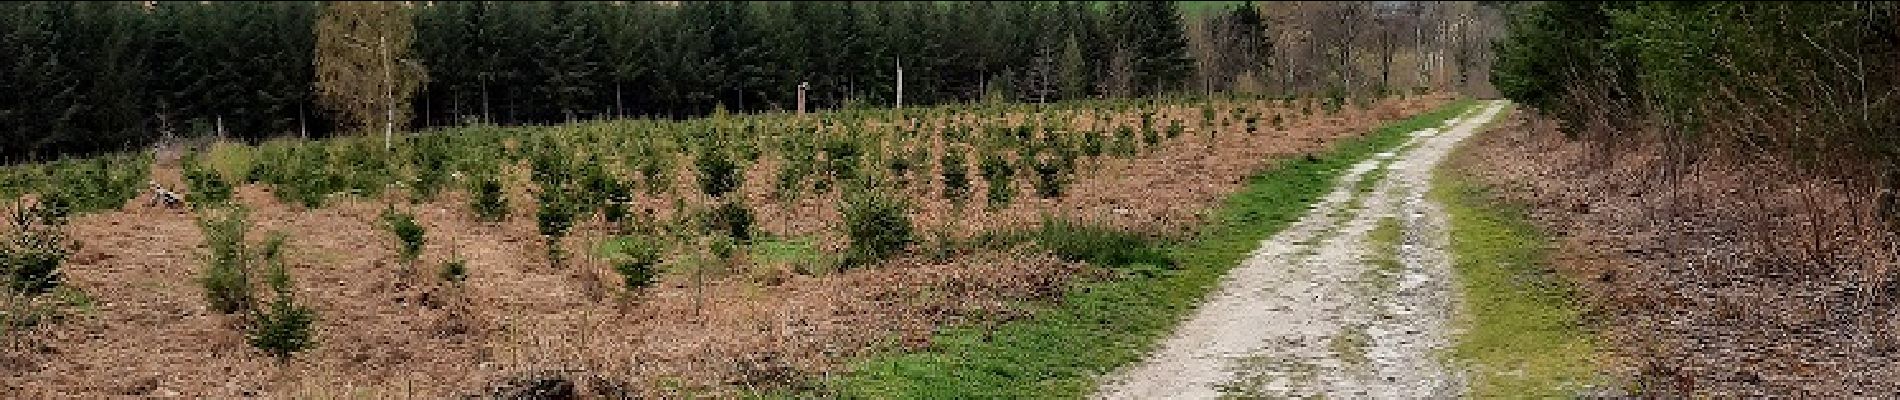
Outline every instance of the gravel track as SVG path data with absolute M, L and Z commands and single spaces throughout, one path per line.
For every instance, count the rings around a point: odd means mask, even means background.
M 1455 146 L 1497 115 L 1503 102 L 1487 102 L 1439 127 L 1411 133 L 1412 137 L 1392 153 L 1383 153 L 1356 165 L 1341 177 L 1333 190 L 1290 227 L 1266 240 L 1240 265 L 1229 271 L 1216 291 L 1143 361 L 1104 378 L 1095 398 L 1114 399 L 1191 398 L 1449 398 L 1463 395 L 1461 373 L 1444 362 L 1453 334 L 1451 326 L 1456 299 L 1447 248 L 1447 219 L 1439 205 L 1426 199 L 1432 170 Z M 1368 240 L 1381 223 L 1398 227 L 1397 240 Z

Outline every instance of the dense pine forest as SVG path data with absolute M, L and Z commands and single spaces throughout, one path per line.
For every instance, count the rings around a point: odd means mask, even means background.
M 412 14 L 408 31 L 375 32 L 410 39 L 392 55 L 395 70 L 426 82 L 401 111 L 400 126 L 423 127 L 471 122 L 540 123 L 618 116 L 687 117 L 723 108 L 732 111 L 792 110 L 798 84 L 808 82 L 810 108 L 894 106 L 898 69 L 905 71 L 904 103 L 920 105 L 983 99 L 1050 101 L 1108 94 L 1143 94 L 1178 88 L 1192 71 L 1177 4 L 1166 2 L 1115 3 L 949 2 L 686 2 L 675 5 L 635 2 L 442 2 L 408 7 L 390 5 L 374 12 Z M 335 115 L 319 105 L 314 82 L 321 4 L 312 2 L 26 2 L 0 5 L 0 44 L 8 58 L 0 82 L 4 156 L 14 158 L 121 149 L 151 140 L 155 134 L 198 135 L 215 132 L 238 138 L 327 133 L 336 128 Z M 1262 21 L 1255 7 L 1239 6 L 1217 16 L 1238 31 L 1259 31 Z M 1265 54 L 1237 47 L 1266 45 L 1257 36 L 1235 35 L 1223 49 L 1242 54 Z M 362 44 L 381 52 L 373 38 Z M 1105 69 L 1112 58 L 1122 70 Z
M 615 117 L 684 118 L 715 111 L 746 112 L 796 109 L 799 84 L 808 85 L 807 106 L 812 109 L 896 107 L 901 69 L 903 106 L 986 101 L 1044 102 L 1113 96 L 1246 91 L 1296 94 L 1420 89 L 1486 90 L 1487 41 L 1501 32 L 1500 8 L 1469 2 L 1326 3 L 1026 2 L 443 2 L 389 3 L 121 1 L 117 2 L 19 2 L 0 4 L 0 159 L 16 162 L 133 149 L 163 137 L 219 136 L 233 139 L 326 136 L 333 132 L 435 127 L 472 123 L 533 124 Z M 323 102 L 322 76 L 340 77 L 337 96 L 376 100 L 376 122 L 343 110 L 343 102 Z M 355 31 L 320 27 L 372 16 L 401 24 L 359 24 Z M 349 66 L 332 75 L 320 70 L 325 61 Z

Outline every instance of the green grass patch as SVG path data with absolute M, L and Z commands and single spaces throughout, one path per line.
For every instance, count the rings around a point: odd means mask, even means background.
M 211 169 L 218 172 L 226 181 L 241 184 L 248 181 L 257 161 L 254 147 L 239 143 L 220 141 L 211 145 L 205 152 L 204 161 Z
M 1286 398 L 1278 395 L 1268 387 L 1275 381 L 1276 375 L 1284 376 L 1295 385 L 1311 385 L 1318 379 L 1320 367 L 1312 362 L 1281 356 L 1282 351 L 1268 349 L 1255 354 L 1234 359 L 1237 375 L 1235 380 L 1219 383 L 1215 388 L 1221 393 L 1219 400 L 1246 400 Z
M 1355 204 L 1365 196 L 1369 194 L 1376 189 L 1378 184 L 1388 175 L 1389 167 L 1393 163 L 1393 159 L 1387 159 L 1375 164 L 1374 168 L 1367 171 L 1355 185 Z
M 1354 184 L 1354 189 L 1347 203 L 1333 212 L 1332 216 L 1336 218 L 1347 219 L 1364 208 L 1364 199 L 1377 189 L 1379 183 L 1384 180 L 1394 159 L 1386 159 L 1375 164 L 1373 168 L 1364 172 Z M 1415 145 L 1418 142 L 1411 142 Z
M 1396 273 L 1400 267 L 1398 259 L 1398 248 L 1402 240 L 1402 230 L 1399 220 L 1395 217 L 1386 217 L 1379 220 L 1376 226 L 1367 234 L 1367 245 L 1371 247 L 1372 262 L 1375 269 L 1390 273 Z
M 1382 128 L 1369 135 L 1337 144 L 1315 161 L 1288 159 L 1248 179 L 1246 189 L 1224 201 L 1205 228 L 1190 238 L 1165 248 L 1177 267 L 1149 277 L 1131 276 L 1109 281 L 1081 283 L 1060 301 L 1036 312 L 1031 318 L 1000 324 L 992 329 L 954 328 L 937 333 L 930 348 L 915 353 L 882 355 L 858 362 L 848 372 L 821 383 L 818 392 L 797 395 L 838 398 L 1078 398 L 1094 391 L 1096 377 L 1142 358 L 1158 339 L 1167 333 L 1217 285 L 1222 275 L 1254 250 L 1261 239 L 1278 232 L 1306 212 L 1306 207 L 1326 195 L 1343 172 L 1369 155 L 1395 147 L 1406 139 L 1405 133 L 1435 124 L 1470 107 L 1475 102 L 1464 100 Z
M 751 261 L 761 264 L 772 265 L 786 265 L 803 274 L 815 274 L 828 272 L 836 269 L 841 257 L 831 254 L 826 254 L 811 241 L 803 238 L 765 237 L 756 240 L 747 247 L 747 255 Z
M 1495 200 L 1487 188 L 1450 169 L 1439 171 L 1431 196 L 1444 204 L 1450 219 L 1452 261 L 1462 294 L 1463 303 L 1460 324 L 1463 329 L 1451 356 L 1471 369 L 1471 396 L 1477 398 L 1568 398 L 1598 379 L 1591 336 L 1580 323 L 1580 311 L 1567 281 L 1547 269 L 1547 236 L 1524 218 L 1523 208 Z
M 1398 218 L 1387 217 L 1380 220 L 1376 226 L 1367 235 L 1366 244 L 1369 248 L 1368 254 L 1370 258 L 1366 260 L 1369 265 L 1365 278 L 1377 291 L 1382 293 L 1396 285 L 1398 275 L 1402 270 L 1402 265 L 1399 259 L 1399 247 L 1402 242 L 1402 231 Z
M 1342 328 L 1340 332 L 1333 336 L 1328 345 L 1337 358 L 1353 366 L 1360 366 L 1369 362 L 1368 352 L 1372 339 L 1365 325 L 1349 325 Z
M 1105 226 L 1091 225 L 1060 219 L 1048 219 L 1033 236 L 1038 246 L 1069 261 L 1084 261 L 1100 266 L 1123 267 L 1143 265 L 1154 267 L 1171 267 L 1174 263 L 1163 249 L 1154 246 L 1145 238 L 1139 235 Z M 1148 268 L 1149 275 L 1159 272 Z

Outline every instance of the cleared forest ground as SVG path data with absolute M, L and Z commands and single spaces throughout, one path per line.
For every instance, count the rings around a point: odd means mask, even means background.
M 1113 278 L 1113 271 L 1061 258 L 1028 245 L 981 245 L 980 237 L 1035 228 L 1047 216 L 1085 221 L 1152 236 L 1178 235 L 1203 221 L 1203 212 L 1242 186 L 1244 178 L 1276 160 L 1320 151 L 1338 140 L 1363 134 L 1384 123 L 1444 104 L 1446 97 L 1392 99 L 1331 113 L 1310 101 L 1220 103 L 1218 116 L 1192 105 L 1139 108 L 1099 120 L 1074 114 L 1076 130 L 1108 133 L 1091 125 L 1130 126 L 1145 120 L 1185 122 L 1180 134 L 1149 142 L 1127 157 L 1085 158 L 1062 195 L 1042 199 L 1029 179 L 1010 179 L 1019 198 L 991 208 L 983 203 L 988 184 L 974 177 L 967 205 L 942 198 L 941 167 L 930 162 L 908 182 L 887 189 L 908 198 L 920 239 L 908 252 L 871 266 L 841 270 L 834 260 L 847 245 L 838 208 L 844 188 L 784 197 L 773 187 L 780 163 L 771 151 L 746 166 L 739 194 L 757 217 L 758 239 L 719 263 L 703 250 L 704 232 L 689 228 L 714 200 L 695 191 L 694 170 L 679 162 L 669 189 L 632 195 L 641 231 L 671 242 L 659 284 L 641 292 L 626 292 L 595 249 L 621 232 L 594 216 L 586 219 L 561 241 L 572 259 L 550 267 L 534 217 L 536 195 L 527 162 L 501 166 L 513 217 L 502 222 L 483 222 L 468 212 L 469 193 L 450 189 L 434 200 L 414 202 L 400 189 L 374 196 L 332 196 L 316 209 L 284 202 L 276 184 L 240 184 L 234 198 L 251 211 L 252 232 L 284 232 L 298 301 L 317 311 L 316 346 L 282 364 L 247 346 L 232 317 L 208 311 L 197 278 L 205 265 L 202 231 L 189 211 L 146 207 L 142 197 L 114 210 L 77 215 L 69 227 L 80 248 L 64 269 L 66 283 L 86 299 L 61 321 L 39 325 L 8 339 L 0 388 L 31 397 L 124 395 L 436 397 L 511 390 L 557 380 L 594 394 L 682 395 L 796 389 L 837 370 L 842 362 L 878 352 L 922 348 L 940 327 L 992 324 L 1020 317 L 1029 303 L 1057 298 L 1074 282 Z M 429 234 L 419 268 L 403 268 L 378 215 L 390 206 L 411 212 Z M 437 262 L 466 259 L 466 283 L 451 286 L 432 276 Z M 615 137 L 614 124 L 545 128 L 555 135 Z M 946 145 L 940 135 L 894 146 L 922 151 L 933 161 Z M 168 187 L 184 186 L 177 166 L 160 161 L 150 175 Z M 578 161 L 619 155 L 613 149 L 571 145 Z M 525 135 L 503 147 L 515 150 L 532 144 Z M 1004 115 L 1003 120 L 1024 122 L 1026 114 Z M 612 172 L 632 180 L 633 169 Z

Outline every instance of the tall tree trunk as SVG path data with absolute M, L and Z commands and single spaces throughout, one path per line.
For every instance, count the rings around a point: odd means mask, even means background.
M 1382 90 L 1386 90 L 1390 88 L 1389 82 L 1391 66 L 1394 49 L 1392 36 L 1389 29 L 1381 29 L 1383 37 L 1382 43 L 1381 82 L 1380 86 Z

